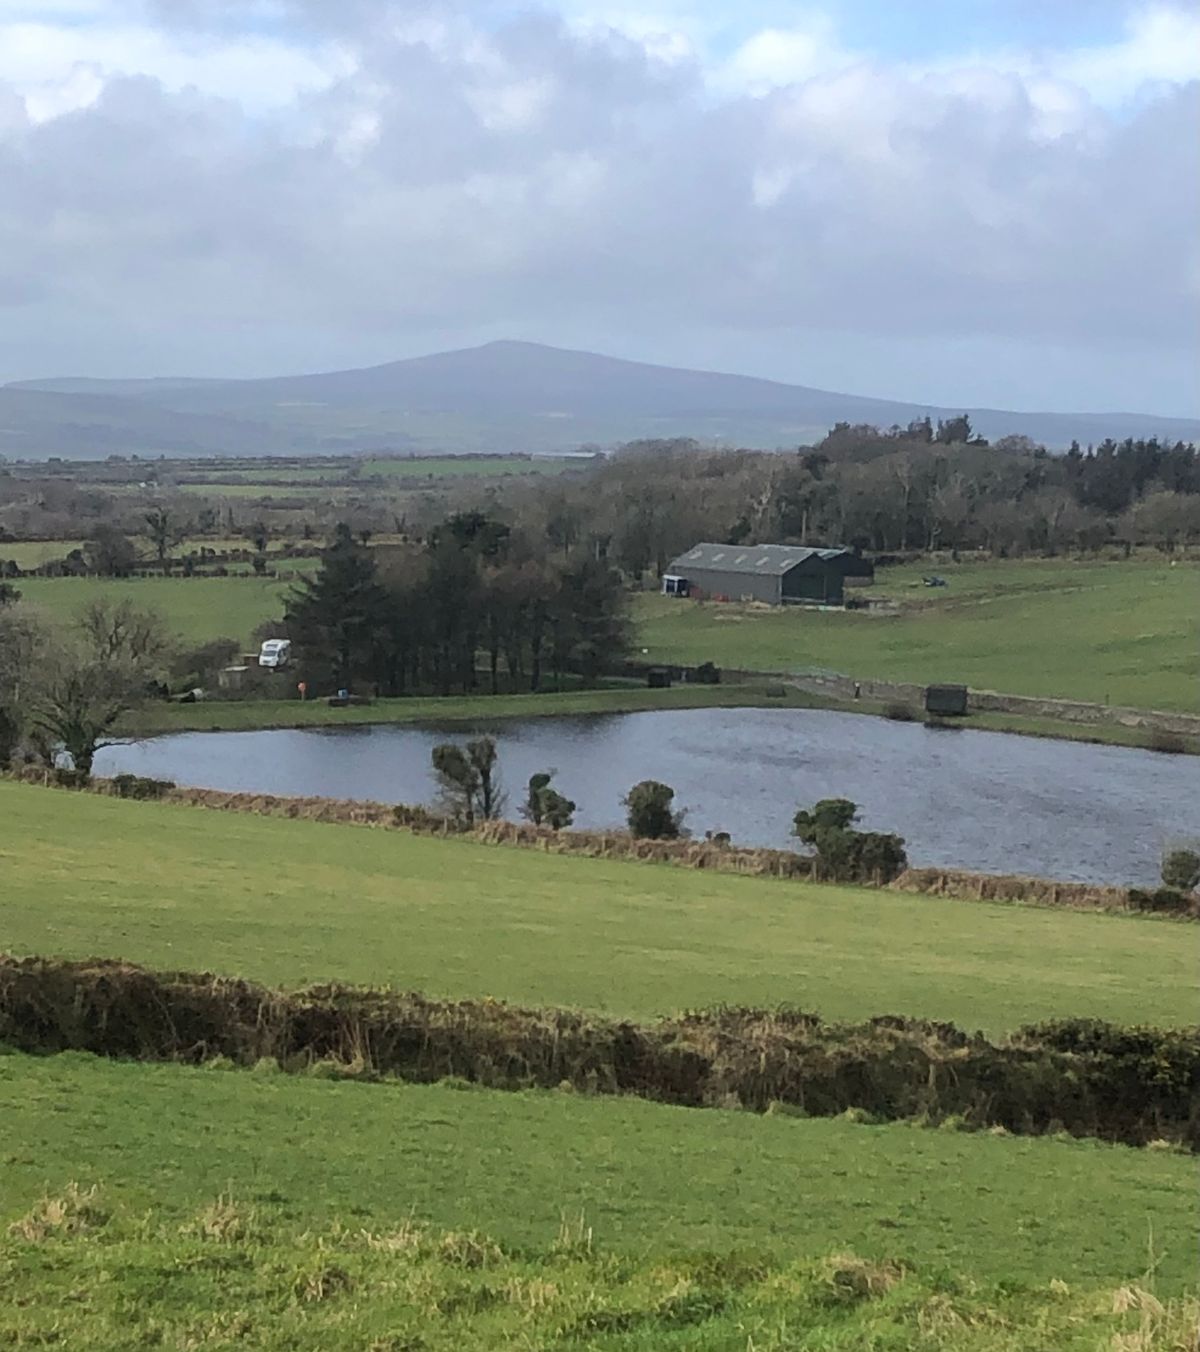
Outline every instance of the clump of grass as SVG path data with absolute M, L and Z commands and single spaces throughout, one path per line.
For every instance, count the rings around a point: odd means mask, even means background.
M 436 1254 L 441 1261 L 450 1266 L 469 1269 L 479 1269 L 497 1265 L 505 1257 L 499 1246 L 488 1237 L 475 1230 L 446 1232 L 436 1244 Z
M 394 1229 L 380 1233 L 361 1231 L 361 1236 L 368 1248 L 391 1253 L 417 1254 L 427 1242 L 427 1228 L 409 1219 Z
M 184 1229 L 204 1240 L 228 1244 L 238 1244 L 247 1242 L 258 1233 L 258 1217 L 254 1208 L 238 1203 L 230 1193 L 222 1193 L 200 1211 L 191 1224 Z
M 344 1267 L 327 1263 L 317 1263 L 301 1270 L 293 1281 L 293 1293 L 298 1301 L 308 1304 L 326 1301 L 352 1291 L 355 1285 L 353 1277 Z
M 820 1273 L 821 1293 L 826 1303 L 837 1305 L 851 1305 L 885 1295 L 905 1277 L 906 1269 L 895 1261 L 869 1261 L 852 1254 L 840 1254 L 832 1257 L 823 1264 Z
M 40 1243 L 52 1238 L 76 1236 L 100 1229 L 109 1221 L 109 1212 L 100 1205 L 98 1184 L 86 1189 L 73 1180 L 60 1195 L 44 1195 L 26 1215 L 9 1225 L 9 1234 L 30 1243 Z
M 564 1213 L 560 1221 L 559 1229 L 551 1251 L 558 1257 L 576 1259 L 591 1257 L 593 1249 L 593 1228 L 587 1224 L 585 1214 L 581 1211 L 577 1216 L 569 1217 Z

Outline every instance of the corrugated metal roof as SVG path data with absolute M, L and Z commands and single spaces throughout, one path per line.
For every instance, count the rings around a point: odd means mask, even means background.
M 768 576 L 781 576 L 797 565 L 815 555 L 824 558 L 833 558 L 847 553 L 846 549 L 772 545 L 755 546 L 701 543 L 671 562 L 668 572 L 687 576 L 689 568 Z

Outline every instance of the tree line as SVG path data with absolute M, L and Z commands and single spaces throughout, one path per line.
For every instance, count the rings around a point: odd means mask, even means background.
M 339 526 L 314 575 L 300 582 L 287 604 L 282 626 L 295 645 L 299 673 L 319 688 L 365 688 L 387 697 L 428 689 L 440 694 L 506 689 L 540 691 L 549 681 L 558 686 L 568 673 L 591 683 L 606 664 L 623 659 L 631 645 L 626 589 L 618 572 L 601 557 L 548 558 L 508 524 L 477 510 L 449 515 L 422 544 L 387 552 L 369 549 L 344 525 Z
M 838 425 L 821 442 L 789 452 L 715 451 L 687 439 L 632 443 L 592 470 L 584 483 L 560 482 L 516 489 L 510 507 L 514 520 L 529 523 L 561 558 L 592 553 L 606 558 L 632 578 L 663 572 L 670 561 L 699 540 L 745 543 L 772 542 L 856 547 L 876 555 L 910 555 L 937 550 L 987 550 L 998 556 L 1047 555 L 1149 546 L 1169 551 L 1200 541 L 1200 455 L 1192 444 L 1132 440 L 1053 455 L 1023 437 L 1005 437 L 991 445 L 974 434 L 966 417 L 931 427 L 925 419 L 903 430 Z

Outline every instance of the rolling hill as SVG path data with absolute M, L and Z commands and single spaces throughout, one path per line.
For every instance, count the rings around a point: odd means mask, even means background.
M 100 457 L 115 453 L 166 454 L 396 451 L 551 451 L 651 437 L 689 436 L 707 442 L 771 448 L 816 440 L 836 421 L 902 424 L 926 414 L 945 417 L 965 411 L 844 394 L 752 377 L 666 367 L 524 342 L 503 341 L 355 370 L 249 380 L 177 379 L 101 380 L 65 377 L 0 386 L 0 454 L 12 457 Z M 1200 438 L 1200 421 L 1125 413 L 1044 413 L 970 409 L 971 421 L 987 436 L 1022 433 L 1053 447 L 1114 437 L 1157 435 L 1171 440 Z

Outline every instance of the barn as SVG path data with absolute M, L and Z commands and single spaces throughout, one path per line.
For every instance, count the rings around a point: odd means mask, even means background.
M 774 545 L 737 545 L 701 543 L 672 561 L 663 578 L 663 593 L 670 595 L 694 596 L 758 601 L 773 605 L 800 604 L 842 605 L 846 578 L 873 575 L 870 563 L 846 549 Z

